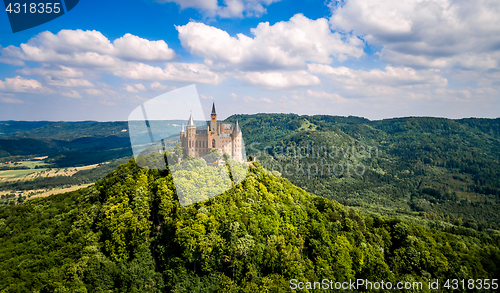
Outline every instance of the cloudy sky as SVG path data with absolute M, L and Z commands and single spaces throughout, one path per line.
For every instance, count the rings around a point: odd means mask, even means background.
M 114 0 L 110 1 L 82 0 L 72 11 L 50 22 L 16 34 L 11 32 L 6 13 L 0 13 L 0 120 L 126 120 L 132 110 L 146 101 L 174 89 L 196 84 L 204 107 L 208 108 L 214 99 L 221 118 L 238 113 L 279 113 L 353 115 L 376 119 L 407 116 L 432 116 L 453 118 L 472 117 L 500 117 L 500 0 L 463 1 L 459 0 L 346 0 L 342 1 L 306 0 Z

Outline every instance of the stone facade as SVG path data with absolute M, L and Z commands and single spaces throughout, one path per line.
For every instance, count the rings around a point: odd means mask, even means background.
M 213 104 L 211 115 L 211 120 L 206 127 L 196 127 L 191 114 L 187 126 L 181 130 L 180 136 L 181 142 L 185 155 L 197 158 L 203 157 L 209 154 L 212 150 L 217 149 L 221 150 L 222 154 L 227 153 L 235 160 L 242 163 L 244 160 L 242 152 L 242 134 L 237 120 L 235 126 L 231 123 L 217 123 L 217 115 L 215 109 L 215 104 Z

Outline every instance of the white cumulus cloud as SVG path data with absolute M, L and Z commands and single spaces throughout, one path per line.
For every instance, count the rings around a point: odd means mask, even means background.
M 150 80 L 163 80 L 187 82 L 193 82 L 213 84 L 219 84 L 221 81 L 221 77 L 217 74 L 208 69 L 205 65 L 201 64 L 183 63 L 167 63 L 164 69 L 146 64 L 142 63 L 130 63 L 125 67 L 119 68 L 114 73 L 115 75 L 131 79 Z
M 150 89 L 154 91 L 169 91 L 174 90 L 177 88 L 173 86 L 164 85 L 157 81 L 156 81 L 152 83 L 151 82 Z
M 281 71 L 259 72 L 254 71 L 250 72 L 241 73 L 235 77 L 250 84 L 272 89 L 281 88 L 285 88 L 299 86 L 309 86 L 316 85 L 320 84 L 320 80 L 318 77 L 311 74 L 306 71 L 302 70 L 300 71 Z
M 49 92 L 48 88 L 43 87 L 39 81 L 32 79 L 26 79 L 20 76 L 17 76 L 13 78 L 6 78 L 4 82 L 0 80 L 0 91 L 18 93 L 42 93 Z
M 207 16 L 212 17 L 218 16 L 222 18 L 231 18 L 254 17 L 258 17 L 266 13 L 266 9 L 265 6 L 268 6 L 274 2 L 277 2 L 281 0 L 224 0 L 223 5 L 219 5 L 218 0 L 157 0 L 158 2 L 163 3 L 173 2 L 178 4 L 181 9 L 193 8 L 198 10 Z
M 72 98 L 76 98 L 78 99 L 83 97 L 76 91 L 74 90 L 72 90 L 68 92 L 61 92 L 61 95 Z
M 327 100 L 331 102 L 346 102 L 347 100 L 341 96 L 337 94 L 333 93 L 329 93 L 324 91 L 317 91 L 307 90 L 306 92 L 308 96 L 313 98 L 316 99 L 323 99 Z
M 74 68 L 59 65 L 55 66 L 44 65 L 44 66 L 36 68 L 31 68 L 27 67 L 16 71 L 17 73 L 25 75 L 31 75 L 46 76 L 64 78 L 77 78 L 85 76 L 83 72 Z
M 49 85 L 63 87 L 93 87 L 94 85 L 89 81 L 85 79 L 62 78 L 53 79 L 49 77 L 49 78 L 46 79 L 47 84 Z
M 394 98 L 403 99 L 408 98 L 415 99 L 435 97 L 437 99 L 442 97 L 436 94 L 435 90 L 440 89 L 446 89 L 448 84 L 448 80 L 442 76 L 441 72 L 435 69 L 419 70 L 407 67 L 398 67 L 386 66 L 383 71 L 379 69 L 363 70 L 357 70 L 345 67 L 332 67 L 328 65 L 320 64 L 309 64 L 309 71 L 325 78 L 325 84 L 334 91 L 343 97 L 352 98 L 361 98 L 376 97 L 384 99 L 389 98 Z
M 221 83 L 221 76 L 211 71 L 205 64 L 167 62 L 164 66 L 149 63 L 171 61 L 177 57 L 175 53 L 163 40 L 151 41 L 128 33 L 112 42 L 99 31 L 67 30 L 62 30 L 56 34 L 47 31 L 40 33 L 18 47 L 12 45 L 0 50 L 2 55 L 0 62 L 5 62 L 9 59 L 9 64 L 24 65 L 25 61 L 40 63 L 40 67 L 26 67 L 16 72 L 25 75 L 39 75 L 48 80 L 47 84 L 54 86 L 74 86 L 78 87 L 91 86 L 90 77 L 95 78 L 101 73 L 105 73 L 130 79 L 159 81 L 164 80 L 173 81 L 217 84 Z M 133 92 L 145 90 L 145 88 L 136 87 L 128 90 Z
M 117 51 L 118 51 L 117 56 L 128 60 L 153 61 L 163 61 L 172 60 L 176 55 L 174 51 L 162 40 L 156 41 L 150 41 L 128 33 L 123 36 L 122 38 L 116 39 L 113 43 Z
M 62 30 L 56 34 L 46 31 L 38 34 L 27 42 L 22 44 L 18 48 L 12 45 L 2 49 L 2 60 L 9 59 L 21 62 L 27 61 L 46 62 L 57 62 L 69 65 L 108 66 L 112 66 L 122 59 L 137 61 L 164 61 L 173 59 L 176 53 L 163 41 L 151 41 L 129 34 L 115 40 L 113 43 L 98 31 L 92 30 L 85 31 L 78 29 L 76 30 Z
M 15 98 L 9 97 L 0 97 L 0 101 L 4 103 L 15 104 L 22 104 L 25 103 L 21 100 Z
M 145 91 L 146 89 L 143 84 L 138 83 L 138 84 L 129 85 L 125 85 L 124 89 L 128 92 L 133 93 L 138 93 L 140 91 Z
M 498 68 L 500 36 L 500 2 L 495 0 L 460 1 L 448 0 L 388 0 L 382 1 L 360 0 L 346 0 L 332 5 L 332 14 L 330 21 L 333 29 L 346 32 L 352 32 L 371 43 L 382 47 L 380 54 L 381 58 L 396 65 L 436 67 L 444 67 L 457 66 L 468 68 Z
M 358 58 L 364 54 L 363 49 L 364 44 L 360 39 L 347 35 L 342 35 L 330 30 L 327 19 L 321 18 L 313 21 L 301 14 L 297 14 L 288 21 L 284 21 L 271 25 L 267 22 L 261 23 L 255 28 L 251 29 L 254 38 L 239 33 L 235 38 L 231 36 L 225 31 L 199 22 L 190 22 L 183 26 L 176 26 L 182 46 L 194 54 L 204 57 L 206 64 L 215 69 L 264 70 L 289 69 L 304 69 L 307 62 L 326 63 L 331 63 L 333 58 L 343 61 L 349 57 Z
M 395 87 L 415 86 L 436 87 L 446 87 L 448 82 L 446 78 L 442 77 L 440 71 L 435 69 L 425 70 L 418 70 L 408 67 L 398 67 L 386 66 L 384 70 L 377 69 L 367 70 L 356 70 L 342 66 L 334 68 L 328 65 L 320 64 L 309 64 L 309 72 L 316 74 L 321 74 L 327 76 L 338 84 L 341 84 L 347 87 L 352 87 L 370 85 L 381 85 Z

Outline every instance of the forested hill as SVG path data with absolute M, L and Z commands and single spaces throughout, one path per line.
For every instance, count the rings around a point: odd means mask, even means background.
M 102 122 L 93 121 L 71 122 L 46 122 L 0 121 L 0 161 L 15 161 L 21 158 L 29 158 L 39 156 L 48 156 L 45 162 L 54 167 L 63 167 L 87 165 L 99 163 L 125 157 L 131 158 L 132 152 L 129 135 L 129 131 L 136 131 L 132 125 L 133 130 L 130 130 L 128 121 Z M 151 124 L 162 130 L 161 134 L 166 136 L 177 135 L 184 120 L 169 120 L 167 121 L 150 121 Z M 194 121 L 197 125 L 206 123 L 201 121 Z
M 12 121 L 0 121 L 0 158 L 5 161 L 15 161 L 21 158 L 26 158 L 38 156 L 49 156 L 45 161 L 55 167 L 64 167 L 94 164 L 132 155 L 128 131 L 127 122 L 98 122 L 94 121 L 74 122 L 34 122 Z
M 500 119 L 467 118 L 458 120 L 426 117 L 412 117 L 388 119 L 373 121 L 360 117 L 348 117 L 321 115 L 303 116 L 292 114 L 256 114 L 252 115 L 235 115 L 228 118 L 229 123 L 239 120 L 245 141 L 247 154 L 256 156 L 266 168 L 277 170 L 294 184 L 318 195 L 337 200 L 342 204 L 392 217 L 397 217 L 433 223 L 437 222 L 481 230 L 493 229 L 500 230 L 500 162 Z M 100 163 L 132 155 L 126 122 L 26 122 L 2 121 L 0 128 L 0 157 L 5 161 L 17 161 L 19 157 L 50 156 L 45 161 L 49 166 L 62 168 Z M 309 157 L 292 156 L 286 154 L 287 147 L 294 151 L 309 151 Z M 170 121 L 167 132 L 175 134 L 182 123 L 178 121 Z M 368 157 L 357 154 L 363 147 L 370 152 Z M 355 165 L 362 176 L 353 175 Z M 337 167 L 335 175 L 328 167 Z M 326 147 L 328 152 L 325 158 L 324 151 L 321 147 Z M 315 171 L 323 165 L 327 169 Z M 283 170 L 288 163 L 288 173 Z
M 498 235 L 455 226 L 448 229 L 430 229 L 383 217 L 364 215 L 335 201 L 314 195 L 294 186 L 275 172 L 265 171 L 258 162 L 251 165 L 246 179 L 225 193 L 205 201 L 180 208 L 170 172 L 141 169 L 131 160 L 91 187 L 70 193 L 29 200 L 21 205 L 0 207 L 0 292 L 290 292 L 290 279 L 296 279 L 302 282 L 323 280 L 342 281 L 355 278 L 389 282 L 423 282 L 425 288 L 428 279 L 498 279 L 500 275 L 500 239 Z
M 442 118 L 420 117 L 397 118 L 374 121 L 359 117 L 346 117 L 319 115 L 315 116 L 301 116 L 293 114 L 258 114 L 254 115 L 236 115 L 229 118 L 231 122 L 239 121 L 245 141 L 247 154 L 255 156 L 267 168 L 279 171 L 294 184 L 318 195 L 337 200 L 344 205 L 355 206 L 365 211 L 372 211 L 393 217 L 416 218 L 426 221 L 437 221 L 482 230 L 500 228 L 500 119 L 471 118 L 454 120 Z M 327 167 L 336 168 L 335 173 Z
M 12 134 L 17 132 L 28 131 L 32 129 L 38 128 L 50 123 L 49 121 L 0 121 L 0 135 L 7 135 Z

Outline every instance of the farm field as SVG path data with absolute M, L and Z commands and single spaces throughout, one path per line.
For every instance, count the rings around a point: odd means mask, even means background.
M 86 172 L 90 172 L 94 170 L 98 167 L 104 167 L 107 163 L 95 164 L 77 167 L 51 168 L 44 162 L 40 160 L 45 158 L 41 157 L 33 160 L 19 160 L 19 161 L 0 164 L 1 167 L 12 167 L 14 170 L 0 170 L 0 205 L 18 204 L 35 197 L 43 197 L 55 194 L 74 191 L 88 186 L 93 183 L 83 178 L 76 179 L 82 175 L 73 176 L 80 171 Z M 30 169 L 15 169 L 13 168 L 25 167 Z M 40 166 L 47 166 L 47 168 L 40 168 Z M 54 184 L 46 184 L 50 182 Z
M 80 185 L 77 185 L 65 188 L 58 188 L 47 191 L 39 190 L 40 191 L 35 191 L 35 194 L 28 198 L 44 197 L 49 196 L 55 194 L 64 193 L 78 190 L 82 188 L 85 188 L 91 185 L 92 184 L 84 184 Z
M 8 170 L 0 171 L 0 182 L 3 180 L 8 180 L 21 179 L 39 172 L 47 170 L 45 169 L 23 169 L 21 170 Z
M 6 204 L 4 205 L 19 203 L 23 202 L 32 198 L 45 197 L 56 194 L 70 192 L 78 190 L 82 188 L 86 188 L 92 184 L 81 184 L 67 187 L 48 189 L 42 189 L 19 191 L 8 190 L 6 191 L 0 191 L 0 204 Z
M 78 167 L 56 168 L 44 168 L 34 169 L 35 166 L 42 166 L 48 164 L 38 161 L 28 161 L 24 162 L 19 162 L 22 163 L 16 166 L 25 166 L 31 169 L 11 170 L 4 170 L 0 171 L 0 182 L 9 180 L 31 180 L 37 178 L 43 177 L 66 176 L 71 176 L 79 171 L 84 170 L 88 170 L 96 168 L 99 164 L 95 164 L 84 166 Z

